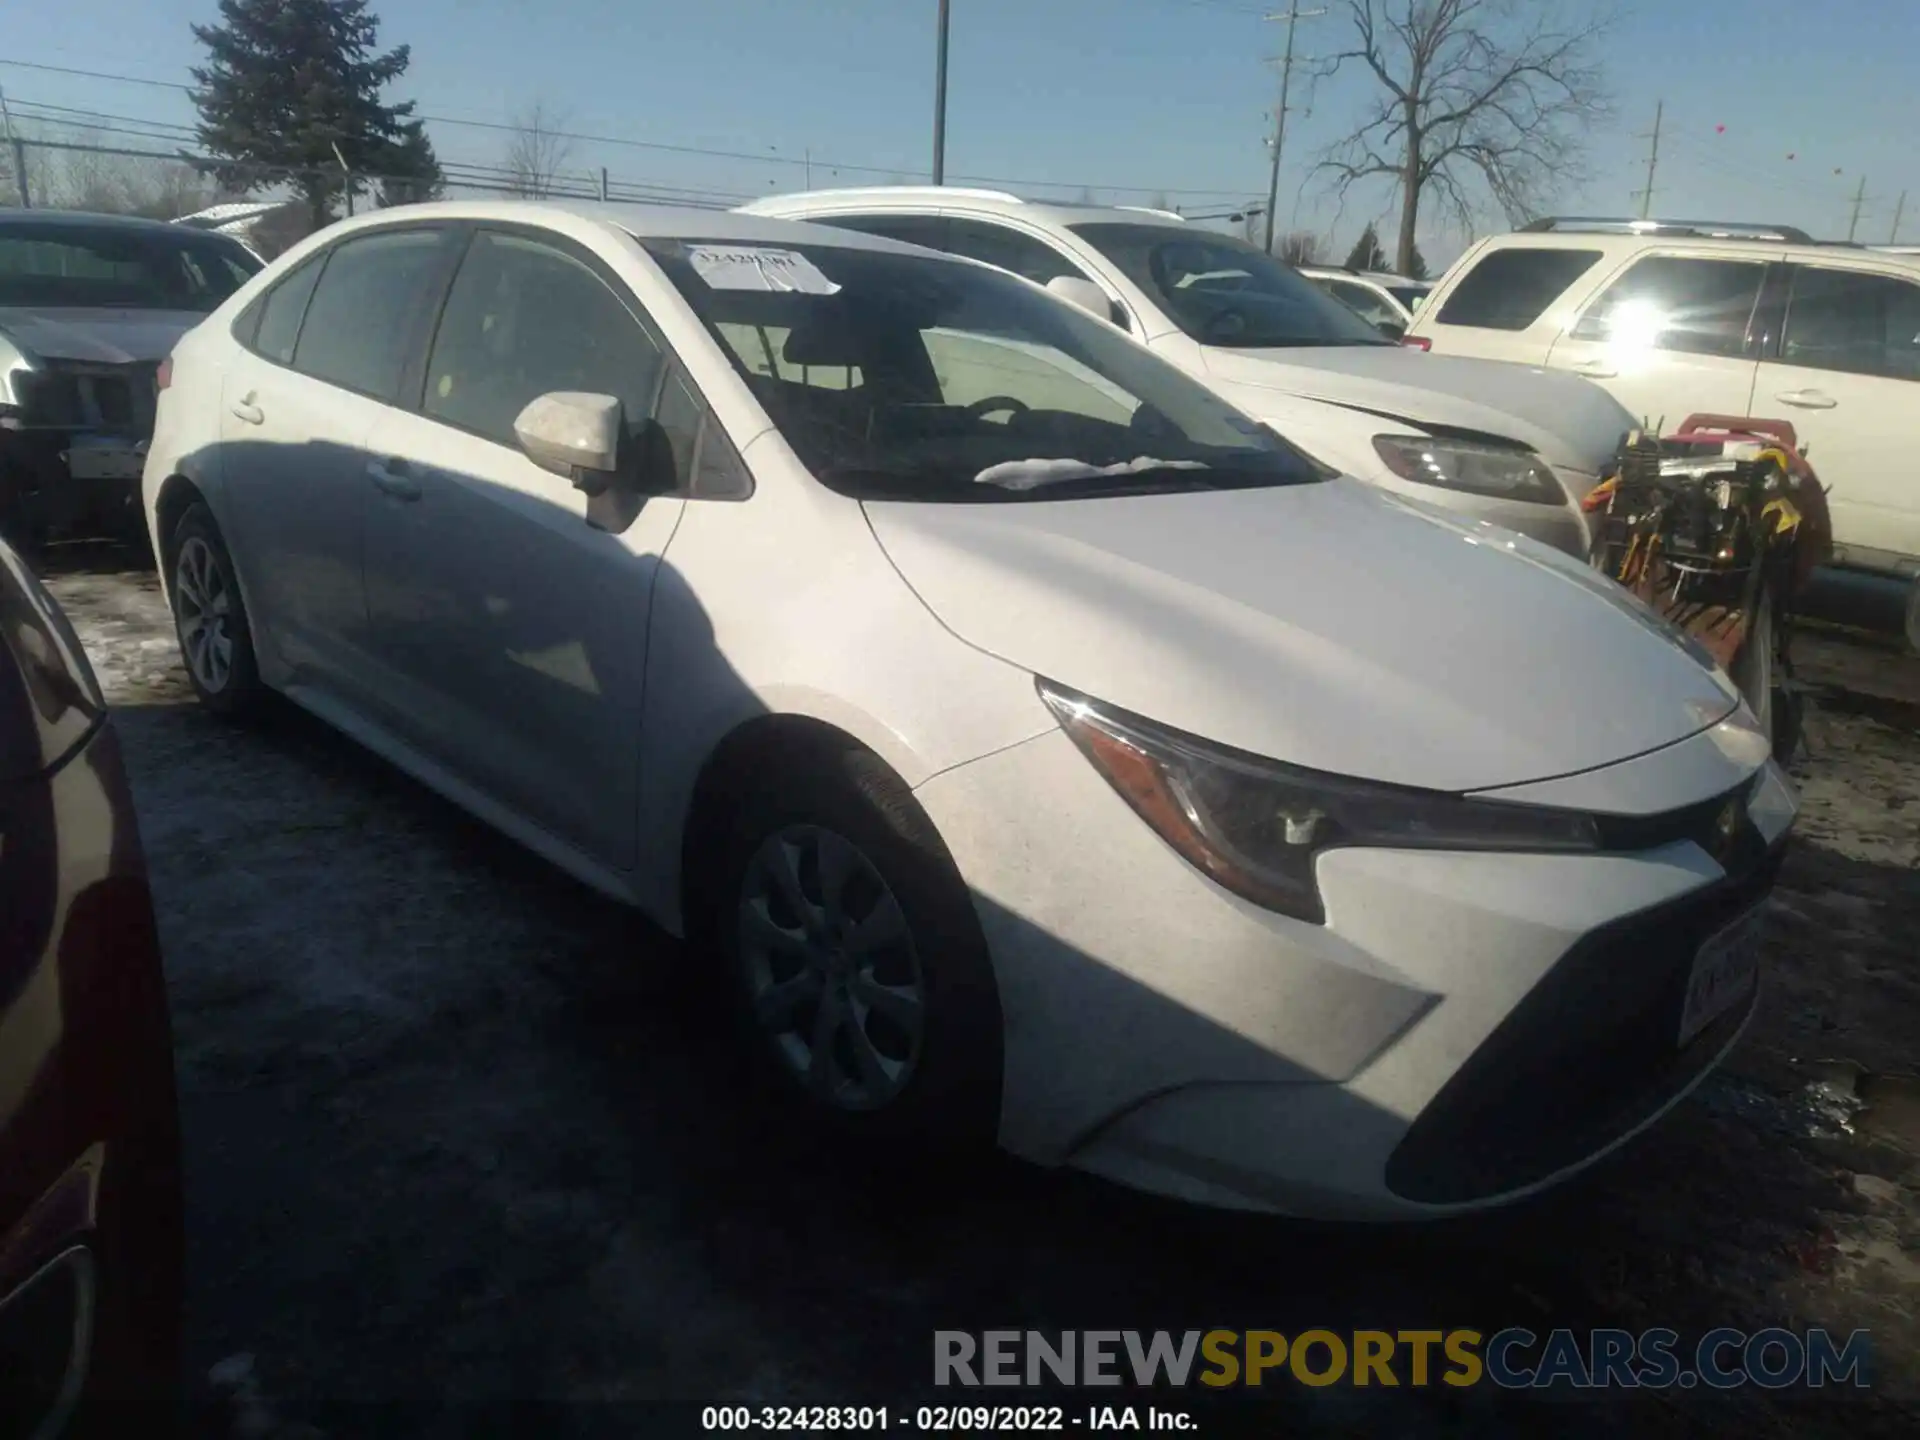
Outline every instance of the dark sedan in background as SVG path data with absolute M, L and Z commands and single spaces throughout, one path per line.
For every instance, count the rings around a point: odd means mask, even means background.
M 176 1413 L 183 1242 L 177 1113 L 168 1010 L 144 857 L 116 737 L 89 663 L 60 609 L 12 550 L 0 542 L 0 1437 L 115 1437 L 168 1435 Z
M 159 367 L 183 334 L 262 267 L 259 258 L 233 238 L 158 221 L 60 211 L 0 210 L 0 533 L 27 547 L 65 538 L 136 537 L 142 533 L 139 490 L 146 446 L 152 432 Z

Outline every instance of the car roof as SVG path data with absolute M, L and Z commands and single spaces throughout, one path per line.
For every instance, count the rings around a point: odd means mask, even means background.
M 10 229 L 46 227 L 75 228 L 79 227 L 164 234 L 178 236 L 183 233 L 208 234 L 170 222 L 135 216 L 64 209 L 10 208 L 0 209 L 0 225 Z
M 1085 203 L 1033 201 L 1009 192 L 948 186 L 868 186 L 794 192 L 766 198 L 741 207 L 736 213 L 768 217 L 874 209 L 911 213 L 929 213 L 936 210 L 955 209 L 1020 217 L 1057 225 L 1095 222 L 1149 224 L 1176 228 L 1192 223 L 1176 212 L 1149 207 L 1114 206 Z
M 1544 222 L 1535 222 L 1536 227 L 1490 236 L 1478 242 L 1469 253 L 1484 254 L 1495 249 L 1554 248 L 1597 250 L 1616 257 L 1655 247 L 1701 247 L 1725 252 L 1728 256 L 1812 263 L 1840 263 L 1851 257 L 1920 268 L 1920 255 L 1857 243 L 1794 238 L 1803 234 L 1788 227 L 1732 226 L 1716 234 L 1711 228 L 1716 222 L 1664 222 L 1664 228 L 1630 229 L 1637 222 L 1609 220 L 1564 220 L 1547 229 Z
M 927 255 L 937 253 L 884 238 L 831 227 L 712 208 L 613 204 L 549 200 L 463 200 L 393 206 L 340 222 L 319 233 L 331 236 L 359 229 L 434 219 L 546 225 L 588 222 L 640 239 L 671 239 L 770 244 L 804 244 Z

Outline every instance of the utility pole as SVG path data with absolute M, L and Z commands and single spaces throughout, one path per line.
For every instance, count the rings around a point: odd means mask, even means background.
M 944 160 L 948 56 L 949 18 L 949 0 L 938 0 L 936 81 L 932 171 L 932 181 L 935 186 L 944 185 Z
M 1865 187 L 1867 179 L 1862 175 L 1853 200 L 1849 229 L 1847 237 L 1848 243 L 1853 243 L 1866 197 Z
M 1263 17 L 1270 22 L 1287 21 L 1287 37 L 1284 56 L 1281 65 L 1281 84 L 1272 147 L 1269 191 L 1264 223 L 1265 248 L 1270 255 L 1273 249 L 1280 171 L 1287 112 L 1291 73 L 1294 63 L 1294 46 L 1296 26 L 1299 19 L 1317 17 L 1327 13 L 1324 9 L 1301 11 L 1296 4 L 1283 14 L 1273 14 Z
M 1894 215 L 1888 244 L 1897 244 L 1900 226 L 1903 217 L 1905 201 L 1907 197 L 1907 192 L 1903 191 L 1900 195 Z
M 1649 217 L 1654 188 L 1664 104 L 1663 100 L 1657 103 L 1655 119 L 1650 138 L 1650 151 L 1648 155 L 1645 188 L 1639 192 L 1641 200 L 1640 218 L 1644 220 Z

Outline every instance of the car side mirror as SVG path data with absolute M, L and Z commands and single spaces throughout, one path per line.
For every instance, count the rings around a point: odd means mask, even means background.
M 1107 294 L 1099 285 L 1082 277 L 1061 275 L 1047 281 L 1045 287 L 1050 293 L 1112 324 L 1112 304 Z
M 1381 321 L 1376 323 L 1379 330 L 1390 339 L 1397 341 L 1403 339 L 1406 333 L 1406 327 L 1394 321 Z
M 622 402 L 614 396 L 582 392 L 557 391 L 540 395 L 526 405 L 515 421 L 514 431 L 521 448 L 534 463 L 571 481 L 578 488 L 590 495 L 606 490 L 618 476 L 624 421 Z

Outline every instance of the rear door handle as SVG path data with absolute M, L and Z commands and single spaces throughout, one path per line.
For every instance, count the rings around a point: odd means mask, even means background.
M 1836 408 L 1838 403 L 1834 398 L 1822 391 L 1815 389 L 1802 389 L 1776 393 L 1776 398 L 1779 402 L 1800 408 L 1815 409 L 1829 409 Z
M 235 403 L 230 408 L 232 414 L 244 423 L 257 426 L 264 422 L 264 413 L 260 407 L 254 403 L 252 393 Z
M 370 461 L 365 471 L 376 487 L 392 498 L 409 503 L 422 499 L 423 489 L 413 475 L 410 462 L 399 456 Z
M 1600 361 L 1584 361 L 1573 364 L 1570 368 L 1573 373 L 1590 378 L 1615 378 L 1618 373 L 1615 369 Z

